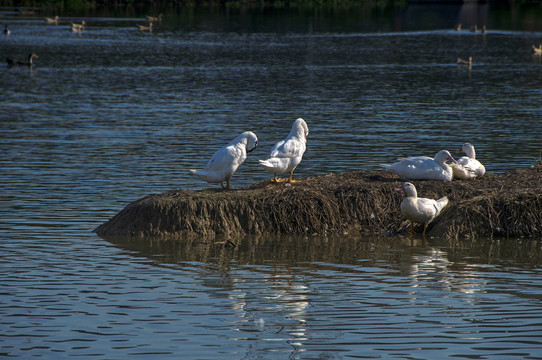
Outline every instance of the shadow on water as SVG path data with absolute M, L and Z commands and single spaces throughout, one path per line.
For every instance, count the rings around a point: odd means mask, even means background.
M 109 242 L 122 249 L 136 252 L 152 260 L 157 264 L 181 264 L 185 262 L 197 262 L 221 265 L 227 267 L 231 264 L 246 265 L 273 264 L 286 267 L 295 266 L 309 267 L 313 264 L 331 264 L 357 266 L 379 266 L 383 264 L 387 267 L 392 267 L 416 263 L 419 255 L 428 254 L 438 251 L 449 261 L 460 267 L 478 264 L 529 267 L 534 267 L 542 264 L 542 245 L 539 239 L 484 239 L 447 244 L 444 240 L 424 239 L 419 236 L 412 237 L 402 236 L 378 237 L 340 237 L 272 235 L 263 236 L 247 235 L 234 238 L 220 238 L 205 239 L 192 237 L 167 239 L 153 238 L 104 238 Z

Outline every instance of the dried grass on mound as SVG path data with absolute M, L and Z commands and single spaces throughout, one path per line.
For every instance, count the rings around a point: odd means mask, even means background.
M 332 234 L 359 233 L 376 235 L 404 231 L 408 224 L 401 216 L 398 207 L 404 195 L 394 190 L 403 182 L 393 174 L 379 171 L 370 172 L 354 171 L 345 173 L 311 177 L 294 184 L 274 184 L 269 181 L 260 182 L 247 188 L 231 191 L 215 190 L 193 191 L 179 190 L 148 196 L 129 205 L 110 220 L 94 230 L 101 236 L 174 236 L 190 234 L 209 236 L 220 234 L 254 234 L 279 233 L 296 234 L 305 233 Z M 515 236 L 542 236 L 542 166 L 499 174 L 487 174 L 478 180 L 445 182 L 429 181 L 413 181 L 417 188 L 419 196 L 433 198 L 448 196 L 451 202 L 433 223 L 427 235 L 454 238 L 500 235 Z

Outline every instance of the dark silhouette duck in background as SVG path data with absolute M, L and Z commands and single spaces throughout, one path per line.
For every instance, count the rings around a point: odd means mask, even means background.
M 472 57 L 470 56 L 469 55 L 468 59 L 457 58 L 457 64 L 460 65 L 466 65 L 471 66 L 472 64 Z
M 15 59 L 7 58 L 6 60 L 8 65 L 11 66 L 17 65 L 26 66 L 32 66 L 34 63 L 34 58 L 39 58 L 38 55 L 32 52 L 32 53 L 29 54 L 27 62 L 21 61 Z
M 152 16 L 145 16 L 148 23 L 149 22 L 159 22 L 157 23 L 161 24 L 163 19 L 163 15 L 161 12 L 158 17 Z
M 5 25 L 4 28 L 3 33 L 6 35 L 10 35 L 11 33 L 11 32 L 7 25 Z

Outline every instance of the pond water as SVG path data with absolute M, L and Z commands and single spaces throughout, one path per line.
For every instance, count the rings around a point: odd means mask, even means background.
M 151 238 L 140 241 L 101 239 L 90 231 L 140 196 L 179 188 L 196 190 L 215 187 L 190 176 L 187 170 L 204 166 L 213 152 L 247 129 L 256 132 L 260 144 L 232 178 L 233 187 L 241 187 L 270 178 L 257 164 L 288 131 L 296 118 L 304 117 L 310 129 L 307 153 L 293 176 L 301 177 L 353 170 L 374 170 L 404 155 L 433 155 L 440 149 L 456 150 L 465 141 L 472 142 L 489 173 L 536 165 L 542 156 L 542 65 L 540 57 L 530 53 L 532 44 L 542 43 L 539 11 L 530 14 L 472 7 L 412 6 L 402 11 L 368 16 L 363 12 L 335 17 L 311 14 L 226 14 L 170 13 L 152 34 L 139 32 L 135 25 L 143 22 L 140 15 L 85 18 L 89 27 L 80 34 L 70 33 L 68 23 L 84 19 L 63 17 L 59 26 L 46 25 L 42 17 L 25 17 L 8 10 L 1 12 L 0 23 L 9 25 L 12 35 L 0 37 L 0 57 L 24 58 L 32 51 L 39 55 L 35 67 L 0 67 L 2 96 L 0 110 L 2 180 L 0 184 L 0 357 L 85 358 L 115 359 L 156 358 L 222 359 L 459 358 L 542 358 L 542 293 L 540 239 L 503 239 L 449 244 L 439 241 L 401 238 L 251 237 L 236 239 L 236 249 L 225 249 L 200 238 L 174 242 Z M 457 22 L 488 25 L 487 34 L 451 30 Z M 473 57 L 472 67 L 456 66 L 457 57 Z

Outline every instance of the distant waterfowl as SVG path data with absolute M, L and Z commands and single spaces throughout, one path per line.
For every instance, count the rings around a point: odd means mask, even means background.
M 161 23 L 163 19 L 163 15 L 161 12 L 158 17 L 150 16 L 145 16 L 148 22 L 156 22 Z
M 38 55 L 32 52 L 32 53 L 29 54 L 27 62 L 21 61 L 15 59 L 7 58 L 6 60 L 8 65 L 13 65 L 32 66 L 34 63 L 34 58 L 38 58 Z
M 421 224 L 424 226 L 423 233 L 423 237 L 425 235 L 428 224 L 432 222 L 439 214 L 443 208 L 447 205 L 449 201 L 447 197 L 443 197 L 437 200 L 417 197 L 417 191 L 415 187 L 412 183 L 406 182 L 400 187 L 395 190 L 400 191 L 405 191 L 406 196 L 402 201 L 400 207 L 401 214 L 411 222 L 411 232 L 413 235 L 413 223 Z
M 482 34 L 486 34 L 487 30 L 486 26 L 484 25 L 483 25 L 481 30 Z
M 456 31 L 461 31 L 462 27 L 462 24 L 460 23 L 458 24 L 454 27 L 455 32 Z
M 72 23 L 71 22 L 70 30 L 71 32 L 81 34 L 86 25 L 86 23 L 84 20 L 80 23 L 82 24 Z
M 463 152 L 467 156 L 463 156 L 457 159 L 457 163 L 453 163 L 450 165 L 453 170 L 454 178 L 465 180 L 475 179 L 476 178 L 484 175 L 486 171 L 484 166 L 476 159 L 475 150 L 473 145 L 469 143 L 464 143 L 461 148 L 456 151 L 459 153 Z
M 248 153 L 254 150 L 257 146 L 258 139 L 253 132 L 248 131 L 241 134 L 224 147 L 215 152 L 208 163 L 203 169 L 189 171 L 199 177 L 200 179 L 210 183 L 220 183 L 222 188 L 230 189 L 230 179 L 237 169 L 245 160 Z M 222 185 L 225 180 L 226 186 Z
M 460 65 L 466 65 L 471 66 L 472 64 L 472 56 L 469 56 L 467 60 L 458 57 L 457 60 L 457 64 Z
M 34 8 L 30 9 L 19 9 L 19 15 L 24 16 L 29 16 L 36 15 L 36 9 Z
M 473 32 L 477 32 L 478 28 L 477 29 L 477 25 L 474 25 L 470 27 L 470 31 Z
M 71 26 L 71 30 L 73 31 L 82 30 L 86 27 L 86 23 L 84 20 L 80 23 L 82 24 L 73 23 L 72 21 Z
M 54 18 L 48 18 L 50 17 L 45 18 L 45 20 L 46 24 L 57 25 L 58 25 L 59 19 L 60 19 L 59 16 L 55 16 Z
M 7 25 L 5 25 L 4 28 L 3 32 L 5 36 L 6 35 L 10 35 L 11 33 L 11 32 Z
M 537 47 L 534 45 L 532 45 L 532 53 L 534 53 L 536 55 L 542 55 L 542 45 L 540 45 Z
M 296 182 L 292 178 L 295 169 L 301 161 L 306 148 L 306 143 L 309 132 L 308 126 L 302 118 L 298 118 L 294 123 L 289 134 L 285 139 L 278 142 L 274 145 L 267 159 L 265 160 L 259 160 L 259 165 L 261 166 L 267 171 L 274 174 L 274 177 L 272 181 L 277 182 L 282 181 L 277 178 L 277 174 L 285 173 L 289 173 L 288 183 Z
M 418 180 L 428 180 L 451 181 L 453 178 L 453 170 L 445 161 L 457 162 L 456 161 L 447 150 L 441 150 L 433 158 L 425 156 L 409 157 L 401 159 L 399 161 L 392 164 L 383 164 L 381 165 L 385 170 L 395 172 L 401 179 Z
M 137 24 L 138 29 L 141 31 L 145 31 L 152 32 L 153 27 L 153 23 L 152 22 L 148 24 L 148 26 Z

